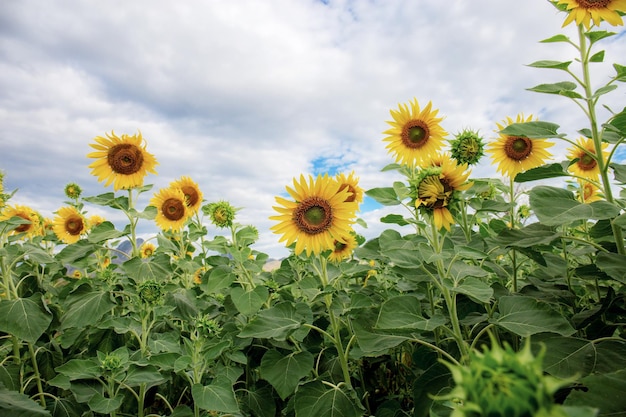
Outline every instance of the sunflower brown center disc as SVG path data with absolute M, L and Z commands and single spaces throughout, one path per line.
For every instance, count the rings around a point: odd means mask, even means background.
M 107 156 L 107 161 L 112 170 L 116 173 L 126 175 L 130 175 L 139 171 L 143 165 L 143 153 L 137 146 L 130 144 L 118 144 L 111 148 Z
M 310 234 L 317 234 L 326 230 L 331 226 L 333 218 L 332 213 L 332 209 L 326 200 L 318 197 L 312 197 L 301 202 L 294 212 L 294 220 L 301 231 Z
M 401 135 L 403 144 L 408 147 L 413 149 L 417 149 L 425 145 L 429 138 L 430 133 L 427 125 L 423 121 L 419 120 L 412 120 L 405 124 Z
M 532 151 L 532 143 L 531 139 L 524 137 L 508 137 L 508 138 L 504 147 L 504 150 L 508 158 L 518 161 L 524 160 L 529 156 Z
M 77 217 L 69 217 L 65 222 L 64 227 L 68 234 L 75 236 L 80 234 L 83 229 L 83 220 Z
M 171 221 L 175 221 L 179 220 L 184 217 L 185 213 L 185 209 L 184 204 L 181 200 L 173 198 L 168 198 L 170 199 L 166 199 L 162 205 L 162 213 L 167 219 Z

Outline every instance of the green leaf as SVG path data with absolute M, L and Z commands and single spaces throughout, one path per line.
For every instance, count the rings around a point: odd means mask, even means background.
M 252 315 L 258 311 L 268 299 L 269 295 L 268 289 L 263 286 L 258 286 L 253 289 L 248 291 L 240 287 L 236 287 L 231 290 L 231 298 L 235 306 L 240 313 L 246 316 Z
M 160 384 L 166 381 L 166 379 L 155 366 L 143 366 L 131 365 L 124 380 L 125 384 L 130 387 L 135 387 L 144 384 L 149 388 Z
M 557 163 L 549 164 L 527 170 L 527 171 L 516 174 L 514 181 L 517 183 L 521 183 L 543 179 L 553 178 L 572 175 L 567 171 L 567 165 L 570 163 L 567 161 L 563 163 Z
M 577 85 L 575 83 L 567 81 L 548 84 L 541 84 L 531 88 L 528 88 L 527 90 L 541 93 L 552 94 L 565 95 L 565 93 L 572 92 L 576 89 Z
M 99 248 L 94 244 L 86 240 L 80 240 L 74 244 L 68 245 L 61 250 L 57 255 L 57 260 L 63 264 L 71 264 L 80 259 L 84 258 L 89 255 L 95 252 Z
M 119 394 L 111 398 L 106 397 L 100 393 L 95 393 L 88 401 L 89 408 L 94 412 L 104 414 L 109 414 L 119 409 L 122 404 L 124 400 L 124 395 Z
M 569 42 L 569 38 L 566 36 L 562 34 L 557 34 L 559 35 L 556 35 L 546 39 L 540 41 L 540 43 L 545 43 L 564 42 Z
M 282 399 L 284 400 L 294 392 L 300 381 L 303 378 L 313 371 L 314 359 L 312 354 L 306 351 L 298 352 L 293 352 L 285 356 L 273 349 L 266 352 L 263 356 L 260 367 L 260 376 L 271 384 Z
M 542 121 L 530 121 L 528 122 L 512 123 L 500 131 L 501 134 L 512 136 L 518 136 L 527 137 L 532 139 L 555 138 L 563 137 L 565 135 L 557 133 L 558 125 L 553 123 Z
M 429 319 L 423 317 L 421 313 L 420 302 L 416 297 L 408 295 L 401 295 L 386 300 L 381 307 L 374 329 L 389 330 L 418 330 L 431 331 L 440 326 L 445 324 L 446 320 L 443 316 L 434 316 Z
M 393 224 L 397 224 L 401 226 L 407 225 L 409 224 L 402 215 L 394 214 L 389 214 L 379 219 L 382 223 Z
M 616 71 L 616 77 L 615 75 L 616 80 L 621 81 L 626 81 L 626 66 L 624 66 L 614 63 L 613 66 Z
M 576 200 L 571 192 L 563 189 L 547 186 L 537 186 L 532 189 L 529 194 L 529 201 L 531 208 L 541 223 L 550 226 L 555 226 L 564 225 L 575 221 L 582 220 L 597 219 L 595 220 L 608 219 L 618 216 L 620 210 L 616 205 L 603 201 L 598 201 L 588 204 L 583 204 Z
M 42 302 L 42 294 L 36 293 L 28 298 L 20 298 L 13 300 L 8 300 L 4 299 L 0 300 L 0 331 L 14 335 L 17 339 L 31 343 L 35 343 L 48 328 L 52 320 L 52 315 L 44 306 Z
M 295 403 L 296 417 L 359 417 L 363 416 L 365 411 L 359 401 L 354 392 L 344 386 L 329 386 L 324 384 L 320 381 L 313 381 L 300 386 L 295 395 Z
M 76 328 L 81 328 L 96 325 L 101 318 L 116 305 L 111 300 L 109 291 L 93 290 L 89 285 L 85 284 L 77 288 L 67 299 L 68 308 L 61 319 L 61 329 Z
M 616 89 L 618 85 L 612 84 L 611 85 L 607 85 L 602 87 L 595 91 L 593 95 L 592 94 L 592 98 L 596 98 L 600 96 L 610 92 Z
M 253 413 L 252 415 L 259 417 L 276 417 L 276 403 L 273 399 L 273 394 L 271 386 L 267 385 L 260 388 L 251 387 L 247 390 L 245 398 L 244 396 L 246 406 L 251 409 Z
M 539 245 L 549 245 L 555 240 L 560 238 L 562 234 L 554 230 L 554 228 L 538 223 L 534 223 L 519 229 L 503 229 L 495 238 L 489 239 L 499 246 L 521 248 L 533 247 Z
M 91 196 L 83 198 L 84 201 L 98 205 L 103 206 L 107 206 L 112 208 L 125 210 L 128 211 L 129 209 L 129 204 L 128 197 L 124 196 L 115 197 L 115 195 L 113 192 L 109 192 L 96 196 Z
M 158 253 L 145 263 L 141 257 L 135 257 L 123 263 L 122 267 L 126 273 L 136 281 L 134 282 L 140 282 L 148 280 L 163 281 L 169 280 L 173 271 L 172 267 L 170 263 L 170 259 L 168 255 L 163 253 Z
M 401 202 L 396 194 L 396 191 L 391 187 L 383 187 L 381 188 L 374 188 L 366 191 L 365 194 L 381 204 L 387 206 L 399 205 Z
M 581 338 L 567 337 L 552 334 L 534 335 L 532 340 L 537 349 L 545 348 L 543 360 L 544 370 L 553 376 L 564 379 L 575 377 L 583 377 L 593 373 L 610 373 L 617 369 L 626 369 L 626 342 L 619 340 L 605 340 L 598 342 L 586 340 Z
M 564 62 L 548 60 L 540 60 L 542 61 L 537 61 L 528 65 L 528 66 L 536 68 L 543 68 L 556 69 L 567 70 L 572 61 L 568 61 Z
M 559 312 L 554 310 L 550 305 L 539 301 L 531 297 L 517 296 L 504 296 L 499 298 L 498 302 L 500 315 L 492 322 L 522 337 L 527 337 L 534 334 L 548 332 L 556 333 L 565 336 L 569 336 L 576 331 L 571 325 Z
M 225 413 L 233 413 L 238 415 L 240 412 L 238 404 L 231 382 L 226 377 L 218 376 L 212 383 L 206 386 L 199 384 L 192 385 L 192 394 L 195 404 L 202 409 L 209 411 L 215 411 Z
M 114 224 L 108 221 L 105 221 L 94 228 L 90 231 L 88 237 L 88 241 L 92 243 L 100 243 L 104 242 L 108 240 L 116 239 L 120 237 L 124 236 L 128 233 L 116 230 Z
M 604 60 L 605 52 L 606 51 L 602 50 L 592 55 L 589 59 L 590 62 L 603 62 Z
M 227 265 L 220 265 L 210 270 L 207 282 L 202 284 L 203 290 L 210 294 L 216 293 L 230 286 L 236 277 L 231 268 Z
M 59 373 L 62 374 L 69 378 L 69 380 L 86 379 L 98 378 L 101 374 L 101 370 L 99 365 L 95 359 L 72 359 L 67 362 L 54 369 Z
M 379 356 L 388 352 L 388 350 L 397 346 L 410 338 L 404 336 L 375 333 L 368 330 L 358 322 L 356 320 L 353 324 L 354 333 L 357 339 L 358 345 L 363 353 L 367 356 Z
M 602 39 L 612 36 L 616 34 L 615 32 L 599 31 L 590 31 L 585 33 L 585 36 L 590 40 L 591 44 L 593 44 Z
M 51 415 L 49 411 L 45 409 L 38 403 L 28 397 L 28 396 L 16 391 L 9 390 L 0 384 L 0 411 L 3 416 L 20 417 L 50 417 Z
M 622 369 L 615 372 L 606 374 L 594 374 L 584 377 L 579 381 L 586 390 L 574 390 L 566 399 L 564 404 L 570 406 L 588 406 L 600 409 L 599 417 L 618 416 L 624 416 L 626 408 L 626 376 L 626 370 Z
M 307 304 L 301 303 L 296 304 L 289 302 L 281 302 L 269 309 L 263 310 L 246 325 L 244 327 L 238 336 L 242 338 L 250 337 L 263 338 L 270 338 L 278 340 L 286 340 L 287 337 L 308 321 L 310 309 Z
M 487 284 L 477 278 L 472 277 L 468 277 L 462 281 L 460 285 L 450 289 L 455 292 L 467 295 L 472 299 L 478 302 L 483 303 L 489 303 L 492 297 L 494 292 L 492 288 Z
M 413 384 L 413 398 L 415 402 L 415 409 L 412 417 L 426 417 L 430 416 L 430 409 L 433 402 L 433 396 L 440 394 L 441 390 L 449 386 L 452 378 L 450 370 L 440 362 L 436 362 L 430 366 L 417 378 Z
M 613 253 L 599 252 L 596 258 L 596 266 L 603 272 L 622 284 L 626 284 L 626 256 L 621 254 Z
M 622 165 L 614 163 L 611 163 L 610 166 L 613 170 L 614 174 L 614 177 L 616 181 L 622 184 L 626 184 L 626 165 Z

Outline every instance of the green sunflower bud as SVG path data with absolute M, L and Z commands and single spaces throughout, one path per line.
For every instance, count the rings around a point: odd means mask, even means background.
M 559 380 L 543 373 L 542 363 L 544 353 L 543 349 L 535 358 L 530 349 L 530 342 L 528 338 L 521 351 L 515 352 L 508 344 L 502 347 L 492 338 L 492 347 L 481 352 L 473 351 L 470 355 L 470 361 L 468 365 L 445 364 L 450 368 L 455 384 L 453 391 L 448 395 L 438 399 L 451 399 L 459 402 L 459 406 L 452 412 L 451 417 L 466 417 L 497 416 L 520 417 L 547 416 L 558 417 L 568 415 L 554 401 L 554 392 L 571 381 Z
M 101 361 L 100 367 L 104 371 L 114 372 L 121 367 L 122 363 L 122 359 L 118 356 L 114 354 L 107 354 Z
M 195 324 L 199 334 L 209 337 L 214 336 L 218 336 L 222 329 L 217 320 L 211 318 L 207 315 L 203 316 L 200 316 L 196 318 Z
M 473 165 L 477 164 L 484 154 L 484 145 L 482 137 L 476 132 L 471 130 L 465 130 L 462 132 L 457 134 L 454 139 L 450 141 L 451 149 L 451 156 L 460 164 L 464 164 Z
M 82 190 L 80 186 L 75 183 L 68 183 L 65 187 L 64 191 L 66 196 L 71 199 L 77 200 L 82 194 Z
M 165 294 L 164 293 L 162 284 L 152 280 L 149 280 L 142 283 L 138 286 L 138 295 L 142 302 L 149 305 L 157 305 L 162 301 Z
M 203 212 L 209 216 L 213 224 L 218 227 L 222 228 L 231 227 L 233 223 L 235 215 L 236 209 L 227 202 L 225 201 L 221 201 L 216 203 L 211 203 L 202 207 Z

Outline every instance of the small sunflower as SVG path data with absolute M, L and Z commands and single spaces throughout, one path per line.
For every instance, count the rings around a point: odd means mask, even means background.
M 596 201 L 602 200 L 602 197 L 600 193 L 600 189 L 592 183 L 587 181 L 582 181 L 578 180 L 579 189 L 577 195 L 580 202 L 586 203 L 590 203 Z
M 205 205 L 203 208 L 203 212 L 209 216 L 213 224 L 218 227 L 222 228 L 231 227 L 235 218 L 236 209 L 227 201 L 220 201 Z
M 10 219 L 13 217 L 19 217 L 29 222 L 20 225 L 11 231 L 10 235 L 22 235 L 23 238 L 30 238 L 42 234 L 40 215 L 34 210 L 27 206 L 19 205 L 4 206 L 0 215 L 0 221 L 5 221 Z
M 493 164 L 498 164 L 497 171 L 508 177 L 513 178 L 519 173 L 542 165 L 552 156 L 546 149 L 554 145 L 544 139 L 531 139 L 526 137 L 505 135 L 500 133 L 499 137 L 496 141 L 491 143 L 487 151 L 492 154 Z M 509 116 L 502 124 L 496 123 L 499 132 L 511 124 L 516 123 L 528 122 L 534 120 L 532 115 L 525 119 L 522 114 L 518 114 L 514 122 Z
M 334 242 L 334 246 L 331 253 L 329 254 L 328 258 L 330 261 L 338 263 L 345 259 L 349 257 L 357 246 L 357 242 L 355 237 L 351 234 L 340 241 L 336 240 Z
M 597 179 L 600 173 L 596 155 L 594 143 L 592 139 L 580 137 L 577 142 L 577 145 L 568 149 L 569 152 L 567 156 L 570 160 L 578 160 L 574 163 L 567 167 L 569 171 L 578 176 L 591 179 Z M 602 156 L 605 163 L 609 154 L 603 150 L 609 145 L 606 143 L 602 143 Z
M 146 259 L 154 255 L 154 253 L 156 249 L 155 245 L 149 242 L 146 242 L 141 245 L 140 250 L 140 254 L 141 258 Z
M 563 28 L 570 23 L 575 21 L 577 25 L 583 24 L 586 29 L 590 29 L 591 21 L 598 27 L 603 20 L 614 26 L 620 26 L 624 24 L 619 12 L 626 12 L 626 0 L 558 0 L 557 6 L 564 5 L 568 15 L 563 24 Z
M 96 227 L 106 221 L 104 218 L 98 215 L 93 215 L 89 217 L 88 222 L 90 228 L 92 228 Z
M 203 277 L 207 270 L 207 268 L 205 267 L 199 267 L 195 272 L 193 278 L 193 282 L 198 285 L 202 284 Z
M 354 172 L 352 172 L 347 176 L 343 173 L 337 174 L 335 178 L 340 184 L 339 191 L 348 188 L 349 194 L 347 201 L 350 202 L 354 201 L 358 203 L 363 203 L 364 190 L 358 185 L 359 178 L 355 176 Z
M 80 197 L 82 193 L 82 189 L 81 188 L 78 184 L 74 183 L 69 183 L 65 186 L 64 190 L 65 194 L 68 198 L 76 200 Z
M 289 194 L 293 197 L 294 202 L 281 197 L 275 197 L 279 206 L 272 207 L 280 214 L 269 218 L 280 222 L 270 228 L 275 234 L 283 234 L 279 241 L 285 241 L 288 247 L 296 241 L 295 254 L 299 256 L 305 249 L 308 256 L 312 253 L 317 255 L 324 251 L 335 247 L 335 241 L 341 241 L 350 234 L 357 206 L 356 202 L 347 201 L 350 194 L 347 188 L 339 191 L 340 185 L 337 181 L 327 176 L 318 175 L 316 179 L 309 175 L 308 180 L 302 174 L 299 181 L 293 180 L 294 188 L 286 187 Z
M 444 118 L 437 118 L 438 109 L 433 110 L 431 101 L 421 110 L 416 98 L 408 104 L 399 104 L 399 110 L 391 110 L 390 113 L 394 120 L 386 122 L 393 127 L 383 133 L 387 135 L 382 141 L 388 142 L 386 148 L 395 155 L 396 162 L 408 165 L 421 165 L 429 160 L 431 156 L 437 153 L 443 145 L 443 141 L 447 133 L 439 124 Z
M 186 199 L 182 190 L 170 187 L 161 189 L 150 201 L 150 205 L 156 207 L 157 213 L 155 221 L 160 228 L 165 231 L 170 230 L 177 232 L 183 228 L 188 218 L 189 212 L 186 203 Z
M 79 279 L 82 278 L 82 274 L 80 270 L 77 269 L 72 272 L 71 277 L 75 279 Z
M 74 206 L 67 206 L 57 210 L 57 215 L 54 219 L 53 230 L 59 240 L 67 244 L 77 243 L 81 236 L 87 232 L 87 222 L 81 213 Z
M 416 189 L 417 193 L 415 203 L 415 207 L 424 211 L 433 216 L 436 229 L 446 228 L 449 232 L 453 219 L 450 209 L 451 204 L 456 200 L 456 192 L 465 190 L 471 187 L 472 183 L 467 181 L 470 173 L 467 169 L 467 164 L 459 165 L 444 154 L 443 158 L 435 158 L 440 161 L 440 165 L 434 165 L 428 168 L 423 169 L 417 181 Z
M 86 155 L 97 160 L 89 165 L 92 170 L 92 175 L 97 176 L 99 181 L 105 181 L 105 187 L 113 183 L 114 191 L 142 186 L 144 179 L 148 172 L 156 174 L 155 166 L 159 164 L 153 155 L 146 151 L 146 146 L 141 134 L 131 135 L 123 134 L 120 138 L 112 132 L 104 137 L 99 136 L 95 138 L 96 143 L 89 146 L 97 150 Z
M 189 208 L 190 212 L 195 214 L 201 206 L 203 199 L 203 194 L 196 183 L 188 176 L 182 176 L 181 178 L 171 183 L 169 187 L 176 188 L 180 188 L 185 196 L 187 207 Z

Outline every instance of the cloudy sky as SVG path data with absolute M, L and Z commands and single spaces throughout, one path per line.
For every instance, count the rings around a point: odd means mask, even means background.
M 478 130 L 492 141 L 496 122 L 521 112 L 560 124 L 571 135 L 586 124 L 576 105 L 563 98 L 526 91 L 536 84 L 568 80 L 565 73 L 528 67 L 529 63 L 542 59 L 573 60 L 575 51 L 564 44 L 543 44 L 538 42 L 561 32 L 575 39 L 574 27 L 560 28 L 565 17 L 544 0 L 448 0 L 197 0 L 175 1 L 143 0 L 76 1 L 4 0 L 0 6 L 0 168 L 5 174 L 5 190 L 19 189 L 11 203 L 29 205 L 49 217 L 64 204 L 64 185 L 76 181 L 88 196 L 109 192 L 90 172 L 88 155 L 93 138 L 114 130 L 117 134 L 142 132 L 149 150 L 159 161 L 158 174 L 145 178 L 155 191 L 186 174 L 199 184 L 207 202 L 226 200 L 240 209 L 237 221 L 257 226 L 261 237 L 255 248 L 277 258 L 289 253 L 269 230 L 275 200 L 298 175 L 355 171 L 364 189 L 391 185 L 397 174 L 379 171 L 392 160 L 382 140 L 390 110 L 414 98 L 424 105 L 430 100 L 445 118 L 442 125 L 451 135 L 469 127 Z M 594 65 L 594 79 L 603 84 L 612 73 L 611 63 L 623 61 L 626 51 L 623 27 L 609 28 L 622 33 L 603 43 L 606 64 Z M 356 230 L 367 237 L 376 237 L 386 226 L 377 220 L 389 211 L 367 200 L 360 214 L 370 227 Z M 124 227 L 118 213 L 88 205 L 89 214 L 100 214 Z M 473 171 L 473 177 L 498 176 L 487 160 Z M 625 99 L 623 87 L 609 97 L 620 111 Z M 145 238 L 157 232 L 153 223 L 145 221 L 139 227 Z M 146 206 L 153 192 L 149 192 L 137 205 Z M 556 147 L 557 160 L 565 154 Z

